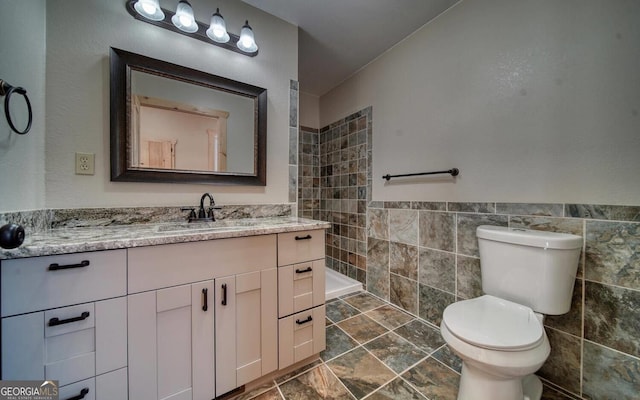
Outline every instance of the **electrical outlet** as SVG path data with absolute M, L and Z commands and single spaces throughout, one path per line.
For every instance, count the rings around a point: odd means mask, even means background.
M 94 175 L 95 171 L 95 153 L 79 153 L 75 152 L 75 173 L 79 175 Z

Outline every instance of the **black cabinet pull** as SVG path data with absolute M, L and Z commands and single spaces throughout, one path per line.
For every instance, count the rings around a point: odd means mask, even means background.
M 313 320 L 311 315 L 309 315 L 306 319 L 301 321 L 302 320 L 296 319 L 296 324 L 301 325 L 312 321 Z
M 294 271 L 298 274 L 306 273 L 307 272 L 311 272 L 313 270 L 311 266 L 303 270 L 299 269 L 297 269 Z
M 313 237 L 309 234 L 305 236 L 295 236 L 295 240 L 297 241 L 302 240 L 308 240 L 312 238 Z
M 222 299 L 221 304 L 224 306 L 228 305 L 227 304 L 227 286 L 226 284 L 222 284 Z
M 89 392 L 89 388 L 83 388 L 79 394 L 75 396 L 71 397 L 65 400 L 80 400 L 84 398 Z
M 202 291 L 203 297 L 203 301 L 202 310 L 206 312 L 208 309 L 208 290 L 207 288 L 203 288 Z
M 90 312 L 86 311 L 80 315 L 80 316 L 72 318 L 61 320 L 59 318 L 55 317 L 50 319 L 48 323 L 48 326 L 56 326 L 65 324 L 79 321 L 84 320 L 90 316 Z
M 48 269 L 48 270 L 52 271 L 59 270 L 67 269 L 78 268 L 86 267 L 90 265 L 90 261 L 86 260 L 83 260 L 78 264 L 60 265 L 56 263 L 51 263 Z

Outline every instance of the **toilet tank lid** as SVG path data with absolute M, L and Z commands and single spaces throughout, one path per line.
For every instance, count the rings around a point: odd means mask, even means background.
M 514 228 L 499 226 L 482 225 L 477 227 L 476 234 L 478 238 L 495 241 L 529 246 L 542 248 L 557 249 L 577 249 L 582 247 L 583 241 L 581 236 L 566 233 L 562 233 Z

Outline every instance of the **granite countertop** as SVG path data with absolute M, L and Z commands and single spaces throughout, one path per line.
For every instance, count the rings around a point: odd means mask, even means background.
M 214 222 L 176 222 L 158 223 L 51 229 L 45 232 L 27 233 L 24 243 L 16 249 L 0 249 L 0 259 L 7 259 L 115 249 L 229 238 L 331 228 L 331 223 L 294 217 L 268 217 L 262 218 L 227 219 Z

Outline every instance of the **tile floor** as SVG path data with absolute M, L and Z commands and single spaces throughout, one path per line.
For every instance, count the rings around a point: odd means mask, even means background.
M 326 329 L 327 347 L 319 359 L 307 366 L 280 378 L 248 393 L 237 396 L 233 400 L 311 400 L 315 399 L 426 400 L 456 400 L 461 364 L 459 358 L 451 353 L 439 333 L 439 329 L 412 316 L 366 292 L 360 292 L 327 302 L 326 311 L 327 316 Z M 566 400 L 572 398 L 545 386 L 543 400 Z

